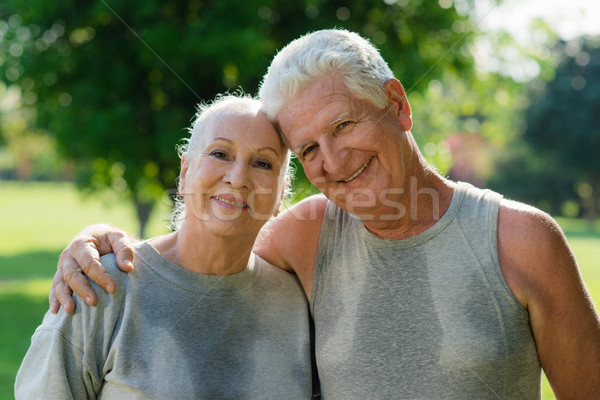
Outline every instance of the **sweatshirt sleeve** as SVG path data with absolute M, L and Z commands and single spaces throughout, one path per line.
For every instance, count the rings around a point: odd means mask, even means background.
M 42 323 L 36 330 L 31 340 L 31 344 L 22 362 L 15 381 L 15 399 L 95 399 L 102 388 L 103 375 L 107 368 L 105 364 L 120 313 L 123 297 L 123 280 L 117 280 L 118 289 L 114 295 L 109 295 L 92 282 L 92 287 L 98 295 L 98 304 L 94 307 L 89 307 L 79 296 L 74 296 L 76 307 L 72 314 L 66 314 L 61 307 L 58 314 L 46 313 Z M 102 257 L 103 263 L 113 277 L 116 266 L 113 255 Z
M 69 334 L 70 328 L 70 320 L 77 316 L 69 316 L 63 310 L 57 315 L 47 313 L 41 326 L 37 329 L 32 338 L 31 345 L 25 356 L 17 375 L 15 383 L 15 399 L 40 399 L 44 398 L 69 399 L 94 399 L 100 390 L 102 379 L 94 369 L 88 367 L 89 359 L 89 354 L 85 355 L 82 342 L 73 334 Z

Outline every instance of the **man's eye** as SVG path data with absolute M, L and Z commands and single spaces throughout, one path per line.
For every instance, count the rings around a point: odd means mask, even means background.
M 305 157 L 315 150 L 318 146 L 316 143 L 305 148 L 302 153 L 302 156 Z
M 353 121 L 345 121 L 341 123 L 337 126 L 337 130 L 340 130 L 353 123 L 351 122 Z

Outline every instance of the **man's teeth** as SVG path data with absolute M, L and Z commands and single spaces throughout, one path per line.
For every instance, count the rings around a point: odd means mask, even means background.
M 249 207 L 248 205 L 241 203 L 233 201 L 217 196 L 215 196 L 215 200 L 216 199 L 219 201 L 229 204 L 239 207 L 243 207 L 245 208 Z
M 361 168 L 357 171 L 350 177 L 348 179 L 344 180 L 344 182 L 348 182 L 354 179 L 365 169 L 372 159 L 373 158 L 369 158 Z

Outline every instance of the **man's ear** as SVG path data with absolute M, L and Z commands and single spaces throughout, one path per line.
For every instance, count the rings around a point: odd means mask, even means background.
M 184 196 L 184 190 L 186 179 L 186 175 L 188 171 L 189 167 L 189 159 L 186 152 L 181 156 L 180 169 L 179 182 L 178 187 L 178 191 L 180 196 Z
M 390 106 L 393 106 L 397 113 L 398 118 L 404 130 L 409 132 L 412 127 L 412 117 L 410 105 L 403 88 L 400 82 L 396 78 L 392 78 L 387 80 L 384 86 L 384 89 L 387 101 Z

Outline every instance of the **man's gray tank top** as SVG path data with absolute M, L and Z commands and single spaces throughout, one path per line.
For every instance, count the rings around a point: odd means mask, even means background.
M 512 294 L 500 272 L 497 243 L 497 224 L 500 195 L 461 183 L 457 187 L 448 210 L 433 227 L 416 236 L 401 240 L 383 240 L 370 234 L 360 220 L 329 202 L 327 206 L 320 237 L 311 297 L 311 308 L 315 321 L 317 365 L 324 399 L 541 399 L 541 370 L 527 311 Z

